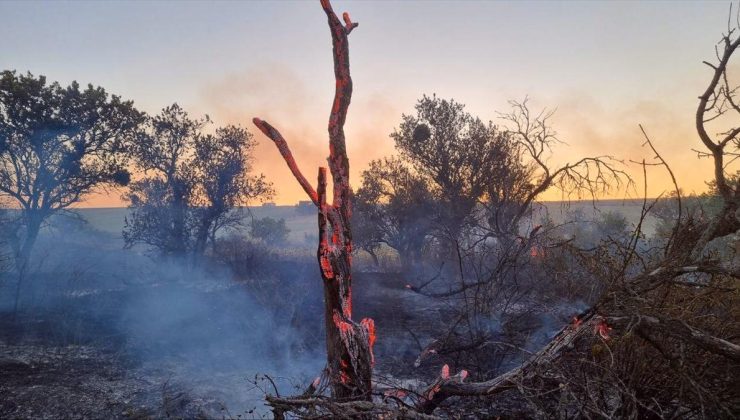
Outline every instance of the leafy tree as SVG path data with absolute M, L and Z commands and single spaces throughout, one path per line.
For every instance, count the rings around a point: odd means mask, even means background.
M 210 122 L 209 118 L 193 119 L 175 103 L 148 121 L 148 130 L 141 135 L 132 151 L 137 166 L 149 176 L 132 183 L 130 190 L 125 196 L 134 212 L 126 220 L 123 232 L 126 247 L 142 242 L 167 255 L 202 255 L 209 244 L 213 244 L 218 231 L 238 225 L 242 218 L 236 209 L 250 200 L 269 197 L 272 193 L 271 185 L 266 182 L 263 175 L 256 176 L 250 175 L 253 158 L 252 154 L 255 143 L 247 129 L 231 126 L 216 129 L 214 134 L 206 134 L 202 131 Z
M 367 251 L 377 263 L 376 252 L 382 243 L 398 252 L 403 266 L 407 268 L 418 262 L 428 237 L 432 233 L 433 223 L 430 208 L 434 208 L 434 200 L 429 184 L 425 178 L 415 173 L 398 158 L 392 157 L 371 162 L 368 169 L 362 172 L 362 184 L 355 196 L 355 216 L 353 228 L 358 247 Z
M 722 210 L 723 204 L 723 200 L 716 187 L 716 182 L 713 180 L 708 183 L 709 191 L 698 195 L 694 194 L 685 194 L 681 191 L 680 206 L 680 215 L 679 212 L 679 200 L 676 192 L 671 192 L 667 197 L 659 198 L 649 212 L 656 219 L 655 238 L 662 240 L 667 240 L 672 235 L 679 217 L 682 224 L 694 219 L 702 221 L 716 217 Z M 727 182 L 737 182 L 730 178 Z
M 531 202 L 526 201 L 535 187 L 533 178 L 534 170 L 532 166 L 526 163 L 520 145 L 513 143 L 506 143 L 506 153 L 499 154 L 496 161 L 487 163 L 491 168 L 491 175 L 486 183 L 484 196 L 481 201 L 488 229 L 498 237 L 517 233 L 519 229 L 518 222 L 522 217 L 531 214 Z
M 502 162 L 517 164 L 515 143 L 509 141 L 508 134 L 491 123 L 486 123 L 466 112 L 463 105 L 452 100 L 446 100 L 435 97 L 423 96 L 416 105 L 416 115 L 403 115 L 400 127 L 390 135 L 395 141 L 396 147 L 419 174 L 427 178 L 438 201 L 436 219 L 441 230 L 448 239 L 457 240 L 465 225 L 469 221 L 476 204 L 484 197 L 500 171 Z
M 416 115 L 403 115 L 400 127 L 391 134 L 403 159 L 409 163 L 418 174 L 426 178 L 437 203 L 434 213 L 438 237 L 453 242 L 461 242 L 463 232 L 468 228 L 479 225 L 481 214 L 475 210 L 481 204 L 484 211 L 483 218 L 487 223 L 486 229 L 498 236 L 505 234 L 515 234 L 518 228 L 517 222 L 529 209 L 532 202 L 527 200 L 534 188 L 533 177 L 533 166 L 526 163 L 524 147 L 515 139 L 510 131 L 500 129 L 490 121 L 486 123 L 466 112 L 463 104 L 431 96 L 423 96 L 416 105 Z
M 76 81 L 63 88 L 59 83 L 48 83 L 44 76 L 20 75 L 13 71 L 3 71 L 0 75 L 0 195 L 19 208 L 21 216 L 10 237 L 19 278 L 16 294 L 16 304 L 30 255 L 42 225 L 54 214 L 67 209 L 98 187 L 128 184 L 130 176 L 126 169 L 125 147 L 146 117 L 135 109 L 132 101 L 123 101 L 120 97 L 108 94 L 103 88 L 90 85 L 82 90 Z
M 12 258 L 12 253 L 9 246 L 8 239 L 13 228 L 16 224 L 11 209 L 6 208 L 4 202 L 0 200 L 0 285 L 2 285 L 2 274 L 7 272 L 11 268 Z
M 281 245 L 287 242 L 288 235 L 290 231 L 286 226 L 285 219 L 274 219 L 270 217 L 265 217 L 260 219 L 256 219 L 251 222 L 250 231 L 250 235 L 254 238 L 262 240 L 265 243 Z
M 630 233 L 630 226 L 625 216 L 621 212 L 615 211 L 606 211 L 600 213 L 595 226 L 599 238 L 610 238 L 614 240 L 622 240 L 628 237 Z

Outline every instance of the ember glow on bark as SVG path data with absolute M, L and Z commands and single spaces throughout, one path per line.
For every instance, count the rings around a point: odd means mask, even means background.
M 599 336 L 605 340 L 609 340 L 610 339 L 610 335 L 609 335 L 612 329 L 606 322 L 606 321 L 602 319 L 595 325 L 594 329 L 596 334 L 597 332 Z
M 445 366 L 444 364 L 441 371 L 441 375 L 440 375 L 442 379 L 448 379 L 450 375 L 449 374 L 449 367 L 446 363 Z
M 533 258 L 543 258 L 545 253 L 543 248 L 537 245 L 535 245 L 530 248 L 530 256 Z
M 333 186 L 333 203 L 327 203 L 327 168 L 318 168 L 318 185 L 315 190 L 301 172 L 285 140 L 276 128 L 258 118 L 253 119 L 254 124 L 273 141 L 296 179 L 318 209 L 319 242 L 317 256 L 324 287 L 326 338 L 328 369 L 334 398 L 370 399 L 372 368 L 374 360 L 372 348 L 376 338 L 374 322 L 368 317 L 358 324 L 352 320 L 351 265 L 352 261 L 351 202 L 351 190 L 349 180 L 349 162 L 346 152 L 344 125 L 352 93 L 352 82 L 349 69 L 348 34 L 359 25 L 351 20 L 349 14 L 343 13 L 343 24 L 332 9 L 329 0 L 321 0 L 321 5 L 327 16 L 332 38 L 335 80 L 335 93 L 328 124 L 329 142 L 328 168 L 331 174 Z

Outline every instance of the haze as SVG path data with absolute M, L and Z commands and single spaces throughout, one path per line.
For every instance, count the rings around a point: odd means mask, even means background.
M 609 154 L 628 161 L 653 158 L 643 147 L 638 123 L 642 123 L 677 174 L 679 184 L 685 191 L 703 192 L 711 175 L 709 160 L 698 161 L 691 148 L 699 145 L 692 123 L 697 101 L 710 72 L 701 62 L 715 56 L 712 48 L 727 17 L 729 2 L 610 2 L 606 3 L 492 2 L 360 2 L 336 1 L 335 11 L 349 10 L 360 26 L 350 38 L 355 92 L 346 128 L 354 186 L 369 161 L 394 152 L 389 135 L 422 94 L 435 94 L 467 104 L 467 110 L 487 121 L 508 110 L 507 100 L 531 96 L 535 107 L 558 108 L 553 124 L 567 144 L 555 149 L 553 164 L 580 156 Z M 305 173 L 313 174 L 327 154 L 325 129 L 333 90 L 330 38 L 322 12 L 313 2 L 11 2 L 0 2 L 0 36 L 4 40 L 0 68 L 46 75 L 51 81 L 93 83 L 135 102 L 140 109 L 153 113 L 176 101 L 193 115 L 208 114 L 218 124 L 237 123 L 247 127 L 259 140 L 256 168 L 276 184 L 278 204 L 291 204 L 305 197 L 270 141 L 250 125 L 253 115 L 269 120 L 284 133 Z M 124 206 L 118 191 L 97 194 L 80 204 L 85 207 Z M 657 168 L 649 172 L 649 195 L 654 196 L 671 189 L 667 175 Z M 637 179 L 643 175 L 640 166 L 628 166 Z M 560 199 L 557 190 L 545 198 Z M 625 191 L 612 194 L 623 198 Z

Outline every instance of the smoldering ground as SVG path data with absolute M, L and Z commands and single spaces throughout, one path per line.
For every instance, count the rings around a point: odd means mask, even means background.
M 322 371 L 325 363 L 321 281 L 315 261 L 315 244 L 301 241 L 277 248 L 239 238 L 229 243 L 237 247 L 231 255 L 244 260 L 227 261 L 217 254 L 197 265 L 185 258 L 161 258 L 142 248 L 125 249 L 110 215 L 87 224 L 74 218 L 57 218 L 43 231 L 33 255 L 30 275 L 23 284 L 19 314 L 13 322 L 14 272 L 4 271 L 0 304 L 0 417 L 41 417 L 60 416 L 91 418 L 108 417 L 270 417 L 263 403 L 264 393 L 297 394 Z M 457 316 L 454 305 L 407 289 L 406 284 L 425 282 L 422 270 L 405 274 L 364 263 L 358 255 L 354 276 L 355 316 L 374 318 L 378 333 L 375 374 L 379 385 L 421 386 L 435 378 L 442 364 L 450 363 L 451 354 L 431 353 L 415 366 L 420 354 L 446 332 L 450 320 Z M 475 320 L 490 342 L 484 349 L 487 356 L 471 374 L 492 375 L 518 364 L 579 312 L 584 303 L 557 302 L 544 305 L 528 298 L 493 316 Z M 450 286 L 442 279 L 429 285 L 430 290 L 445 291 Z M 81 216 L 94 220 L 93 211 L 80 211 Z
M 139 412 L 148 415 L 220 416 L 227 412 L 235 416 L 256 408 L 255 415 L 262 412 L 263 391 L 254 384 L 255 375 L 266 374 L 273 378 L 279 392 L 291 392 L 295 384 L 306 383 L 322 369 L 321 342 L 305 336 L 322 337 L 320 311 L 310 309 L 321 304 L 320 295 L 307 285 L 319 281 L 317 272 L 297 264 L 278 264 L 279 268 L 259 272 L 262 281 L 280 285 L 289 279 L 293 286 L 268 299 L 258 295 L 224 266 L 213 264 L 194 265 L 186 260 L 153 258 L 138 250 L 123 250 L 121 241 L 116 236 L 98 231 L 83 223 L 67 223 L 60 219 L 42 233 L 34 256 L 31 274 L 23 284 L 19 315 L 14 323 L 12 314 L 15 283 L 12 272 L 4 272 L 0 300 L 0 338 L 3 348 L 0 357 L 4 366 L 17 366 L 20 370 L 0 369 L 0 416 L 41 417 L 60 414 L 58 400 L 70 396 L 69 388 L 92 385 L 107 371 L 114 372 L 100 384 L 100 395 L 111 402 L 109 407 L 85 407 L 84 400 L 70 401 L 65 412 L 72 416 L 119 416 Z M 91 369 L 91 375 L 62 374 L 58 377 L 45 376 L 44 366 L 64 364 L 73 371 L 82 371 L 92 359 L 107 369 Z M 23 392 L 19 380 L 27 385 L 35 378 L 44 392 Z M 181 396 L 176 407 L 166 407 L 170 394 Z M 36 399 L 35 403 L 24 401 L 24 397 Z M 258 380 L 257 386 L 268 385 Z

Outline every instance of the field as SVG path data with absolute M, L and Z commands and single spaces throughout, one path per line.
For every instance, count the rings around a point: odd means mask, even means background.
M 269 250 L 246 273 L 231 271 L 217 264 L 195 267 L 186 261 L 157 259 L 143 248 L 122 249 L 121 231 L 128 209 L 77 209 L 88 224 L 59 224 L 43 232 L 36 250 L 37 265 L 23 291 L 18 323 L 11 316 L 13 281 L 0 284 L 0 417 L 54 417 L 120 418 L 220 416 L 250 418 L 268 416 L 261 398 L 272 389 L 263 375 L 270 375 L 281 393 L 294 393 L 321 371 L 324 360 L 321 282 L 314 256 L 316 215 L 289 206 L 249 208 L 244 217 L 284 218 L 291 233 L 288 248 Z M 362 263 L 355 272 L 355 312 L 374 318 L 378 331 L 376 379 L 380 383 L 402 383 L 411 388 L 433 379 L 443 360 L 433 355 L 415 367 L 415 361 L 455 312 L 447 303 L 409 291 L 405 285 L 424 281 L 429 272 L 383 272 Z M 527 351 L 535 351 L 582 308 L 577 304 L 524 299 L 493 318 L 484 320 L 492 337 L 502 341 L 514 341 Z M 557 223 L 578 209 L 586 219 L 601 211 L 620 211 L 635 219 L 640 208 L 638 203 L 601 202 L 597 211 L 590 202 L 548 203 L 543 207 Z M 522 353 L 501 351 L 492 365 L 500 371 L 521 361 Z M 483 416 L 503 413 L 500 408 L 478 406 Z
M 638 221 L 642 207 L 642 200 L 602 200 L 597 202 L 587 201 L 553 202 L 543 202 L 528 222 L 531 225 L 538 225 L 544 214 L 548 214 L 557 224 L 573 218 L 568 218 L 569 212 L 581 211 L 586 220 L 592 220 L 598 217 L 600 212 L 616 212 L 622 214 L 628 222 L 633 224 Z M 313 209 L 298 208 L 297 206 L 259 206 L 243 208 L 245 224 L 252 218 L 270 217 L 274 219 L 285 219 L 286 225 L 290 231 L 288 240 L 294 245 L 301 245 L 308 244 L 312 247 L 317 234 L 316 216 Z M 124 219 L 130 210 L 123 208 L 88 208 L 75 210 L 88 222 L 92 228 L 115 235 L 120 235 L 124 225 Z M 655 218 L 648 216 L 643 231 L 650 236 L 655 230 Z

